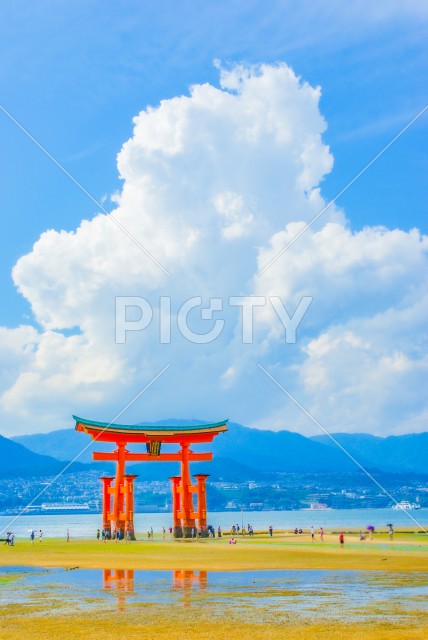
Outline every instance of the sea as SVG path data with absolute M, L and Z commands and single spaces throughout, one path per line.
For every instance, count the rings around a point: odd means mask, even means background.
M 422 508 L 417 510 L 401 511 L 390 509 L 360 509 L 276 511 L 240 511 L 210 512 L 208 521 L 216 530 L 219 526 L 227 532 L 234 525 L 245 526 L 251 524 L 255 530 L 268 530 L 269 526 L 277 530 L 311 529 L 310 527 L 338 530 L 355 529 L 363 531 L 370 525 L 376 528 L 382 528 L 391 523 L 396 531 L 403 527 L 412 527 L 416 530 L 428 529 L 428 508 Z M 97 529 L 102 527 L 101 514 L 35 515 L 0 516 L 0 537 L 7 531 L 14 531 L 16 538 L 29 537 L 31 530 L 42 530 L 45 538 L 66 536 L 67 528 L 72 538 L 95 538 Z M 137 538 L 144 537 L 152 527 L 155 533 L 154 538 L 160 539 L 162 528 L 168 529 L 172 525 L 171 513 L 135 513 L 135 527 Z

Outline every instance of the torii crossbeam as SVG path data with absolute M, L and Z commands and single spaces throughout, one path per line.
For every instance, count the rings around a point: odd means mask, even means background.
M 194 474 L 198 484 L 192 485 L 189 466 L 190 461 L 212 461 L 212 452 L 193 452 L 190 448 L 191 444 L 212 442 L 214 437 L 220 433 L 227 431 L 227 420 L 217 423 L 198 425 L 174 426 L 125 425 L 96 422 L 73 416 L 76 422 L 76 430 L 89 434 L 94 441 L 115 443 L 117 448 L 110 453 L 94 452 L 93 459 L 97 461 L 116 461 L 116 477 L 102 477 L 103 487 L 103 529 L 111 534 L 119 530 L 123 536 L 134 538 L 134 495 L 133 486 L 136 476 L 125 473 L 126 462 L 176 461 L 181 463 L 181 475 L 171 477 L 172 487 L 173 519 L 174 537 L 192 537 L 192 530 L 200 529 L 205 536 L 207 532 L 206 474 Z M 128 444 L 146 443 L 147 453 L 130 452 L 127 448 Z M 162 443 L 179 445 L 179 451 L 172 453 L 161 453 Z M 193 501 L 193 495 L 197 494 L 197 507 Z

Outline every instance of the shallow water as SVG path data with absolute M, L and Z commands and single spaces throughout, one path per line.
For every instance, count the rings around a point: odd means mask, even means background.
M 322 510 L 235 512 L 213 512 L 209 514 L 209 522 L 217 529 L 219 525 L 227 531 L 234 524 L 245 525 L 252 524 L 255 529 L 268 529 L 270 524 L 275 530 L 301 528 L 308 530 L 312 525 L 317 529 L 322 526 L 326 529 L 357 528 L 365 531 L 367 525 L 373 525 L 378 529 L 384 527 L 388 523 L 393 523 L 397 531 L 401 527 L 428 528 L 428 508 L 409 512 L 409 513 L 387 509 Z M 17 537 L 28 538 L 32 528 L 37 532 L 42 529 L 45 537 L 64 537 L 68 528 L 73 538 L 94 538 L 97 528 L 101 527 L 101 516 L 97 514 L 23 515 L 15 520 L 13 516 L 0 516 L 0 530 L 13 530 Z M 167 530 L 171 523 L 171 513 L 145 513 L 135 515 L 135 527 L 139 537 L 151 527 L 158 533 L 164 526 Z M 417 521 L 410 519 L 409 515 Z
M 267 614 L 279 617 L 293 615 L 354 621 L 369 620 L 374 617 L 387 616 L 389 620 L 428 611 L 428 574 L 394 574 L 383 572 L 309 570 L 220 572 L 188 571 L 154 571 L 71 569 L 43 569 L 31 567 L 5 567 L 0 570 L 0 605 L 8 608 L 14 604 L 27 605 L 33 616 L 35 610 L 43 614 L 51 607 L 56 613 L 87 610 L 110 611 L 116 610 L 127 611 L 139 605 L 158 605 L 164 607 L 192 607 L 195 612 L 209 610 L 212 616 L 243 615 L 256 619 Z

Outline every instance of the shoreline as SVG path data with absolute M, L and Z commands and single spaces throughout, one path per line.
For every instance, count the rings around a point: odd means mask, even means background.
M 410 572 L 428 573 L 428 536 L 420 534 L 395 534 L 393 542 L 380 534 L 373 540 L 359 541 L 357 534 L 346 534 L 344 547 L 340 548 L 337 535 L 327 533 L 322 543 L 317 535 L 315 543 L 307 536 L 274 535 L 271 539 L 268 535 L 259 535 L 256 539 L 236 536 L 237 545 L 229 545 L 229 538 L 178 541 L 158 539 L 116 543 L 112 541 L 105 543 L 95 540 L 71 539 L 69 543 L 62 539 L 46 538 L 42 542 L 16 539 L 14 548 L 0 544 L 0 567 L 19 566 L 54 567 L 90 569 L 185 570 L 232 571 L 305 569 Z

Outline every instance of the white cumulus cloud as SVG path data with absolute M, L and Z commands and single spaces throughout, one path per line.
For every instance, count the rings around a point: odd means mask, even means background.
M 416 229 L 410 232 L 374 227 L 354 232 L 341 211 L 333 207 L 277 260 L 272 260 L 325 205 L 321 181 L 333 168 L 333 157 L 322 137 L 327 125 L 319 110 L 320 90 L 305 83 L 285 64 L 249 66 L 241 65 L 221 70 L 219 87 L 203 84 L 191 87 L 189 95 L 175 97 L 143 110 L 134 120 L 134 132 L 118 154 L 118 168 L 124 186 L 113 198 L 116 208 L 111 215 L 97 215 L 71 232 L 50 229 L 40 236 L 30 253 L 20 258 L 12 272 L 17 288 L 30 304 L 39 329 L 30 326 L 0 330 L 0 354 L 9 366 L 0 381 L 0 414 L 4 432 L 38 430 L 69 426 L 71 412 L 109 421 L 166 363 L 171 365 L 167 373 L 120 419 L 129 422 L 171 416 L 192 416 L 215 420 L 227 417 L 265 427 L 306 429 L 305 423 L 271 382 L 264 380 L 256 365 L 259 361 L 315 411 L 328 428 L 386 432 L 424 429 L 426 411 L 418 391 L 426 373 L 426 343 L 423 325 L 425 283 L 422 274 L 427 265 L 427 241 Z M 124 345 L 115 342 L 115 299 L 120 296 L 146 297 L 154 309 L 152 321 L 144 331 L 129 333 Z M 223 309 L 207 312 L 205 321 L 197 308 L 188 315 L 193 330 L 205 333 L 220 318 L 225 325 L 217 341 L 194 345 L 178 332 L 175 319 L 183 302 L 198 295 L 208 309 L 210 296 L 221 300 Z M 314 298 L 299 327 L 296 345 L 285 344 L 283 327 L 268 298 L 280 297 L 291 316 L 304 295 Z M 267 300 L 266 306 L 254 308 L 254 343 L 242 345 L 240 311 L 228 303 L 231 296 L 258 296 Z M 171 342 L 163 345 L 159 338 L 159 298 L 171 298 Z M 398 388 L 407 387 L 397 407 Z M 271 260 L 273 264 L 258 277 L 257 272 Z

